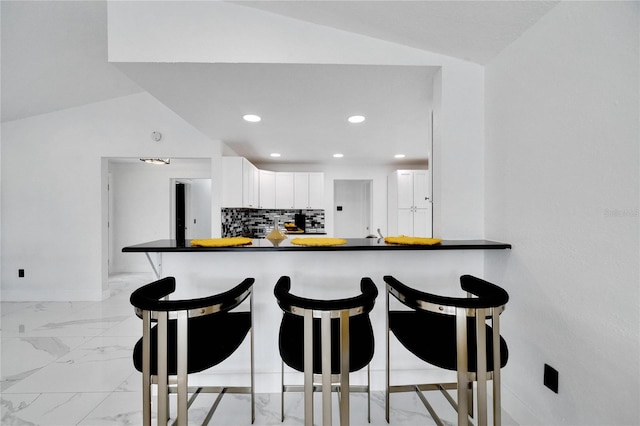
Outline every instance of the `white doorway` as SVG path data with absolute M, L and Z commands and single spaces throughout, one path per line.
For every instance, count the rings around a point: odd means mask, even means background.
M 344 238 L 364 238 L 372 234 L 371 228 L 372 216 L 372 180 L 334 180 L 334 236 Z

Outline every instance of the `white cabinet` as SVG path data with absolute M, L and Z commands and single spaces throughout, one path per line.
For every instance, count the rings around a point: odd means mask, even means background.
M 324 197 L 324 173 L 308 173 L 276 172 L 265 170 L 260 170 L 245 158 L 241 157 L 222 157 L 223 186 L 222 191 L 222 207 L 235 208 L 290 209 L 323 209 Z
M 428 170 L 399 170 L 388 176 L 388 235 L 402 235 L 424 237 L 432 237 L 432 205 L 430 192 L 429 175 Z
M 275 172 L 275 207 L 278 209 L 294 209 L 294 173 L 288 172 Z
M 259 208 L 270 209 L 276 208 L 275 185 L 275 172 L 263 170 L 259 170 Z
M 297 209 L 322 209 L 324 204 L 324 173 L 319 172 L 313 173 L 308 173 L 300 172 L 294 174 L 294 207 Z
M 243 207 L 256 208 L 258 205 L 258 169 L 245 158 L 241 157 L 222 157 L 223 188 L 222 189 L 222 207 Z
M 257 208 L 259 204 L 259 170 L 252 164 L 248 160 L 244 159 L 243 166 L 243 203 L 245 207 Z

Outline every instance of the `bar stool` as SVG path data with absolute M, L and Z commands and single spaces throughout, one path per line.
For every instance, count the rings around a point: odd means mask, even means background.
M 504 310 L 509 297 L 505 290 L 491 283 L 469 275 L 465 275 L 460 277 L 461 289 L 467 292 L 467 297 L 445 297 L 416 290 L 407 286 L 391 276 L 384 276 L 387 290 L 386 301 L 387 321 L 386 364 L 386 400 L 385 411 L 387 422 L 389 421 L 390 393 L 415 391 L 436 423 L 440 426 L 444 424 L 424 395 L 424 391 L 439 390 L 457 412 L 459 426 L 470 424 L 469 416 L 473 417 L 473 381 L 477 382 L 478 425 L 487 425 L 487 380 L 493 380 L 493 425 L 501 425 L 500 378 L 500 369 L 506 365 L 508 358 L 507 344 L 499 333 L 499 316 Z M 457 382 L 432 384 L 390 385 L 389 330 L 393 333 L 404 347 L 423 361 L 440 368 L 457 372 Z M 411 310 L 391 310 L 389 306 L 389 294 Z M 447 390 L 457 389 L 457 404 Z M 485 322 L 491 318 L 491 327 Z
M 251 394 L 251 423 L 255 419 L 254 396 L 254 374 L 252 316 L 252 291 L 254 278 L 247 278 L 231 290 L 207 297 L 187 300 L 160 300 L 175 291 L 176 282 L 174 277 L 166 277 L 135 290 L 129 299 L 136 313 L 143 321 L 143 336 L 134 347 L 133 360 L 135 368 L 142 373 L 143 387 L 143 425 L 151 425 L 151 395 L 152 385 L 157 385 L 157 425 L 166 425 L 170 416 L 168 400 L 170 393 L 177 393 L 177 416 L 175 422 L 179 425 L 187 425 L 188 408 L 200 393 L 219 393 L 205 420 L 207 424 L 225 393 Z M 206 370 L 222 362 L 236 351 L 250 331 L 250 386 L 232 387 L 208 386 L 188 387 L 188 375 Z M 249 310 L 230 312 L 248 298 Z M 151 322 L 158 322 L 153 328 Z M 187 400 L 188 393 L 193 396 Z
M 279 348 L 282 361 L 293 369 L 304 373 L 304 387 L 284 385 L 284 364 L 281 374 L 281 399 L 282 420 L 284 420 L 284 392 L 304 390 L 304 421 L 306 426 L 313 426 L 313 390 L 322 390 L 322 408 L 323 425 L 332 425 L 331 392 L 336 390 L 339 394 L 340 422 L 342 426 L 349 426 L 349 391 L 367 392 L 369 405 L 369 423 L 370 421 L 370 383 L 369 364 L 374 354 L 374 338 L 369 314 L 374 305 L 378 290 L 370 278 L 361 278 L 361 294 L 351 298 L 332 300 L 318 300 L 299 297 L 290 293 L 291 282 L 289 277 L 283 276 L 277 282 L 274 292 L 283 314 L 279 335 Z M 360 370 L 367 366 L 367 386 L 350 386 L 349 373 Z

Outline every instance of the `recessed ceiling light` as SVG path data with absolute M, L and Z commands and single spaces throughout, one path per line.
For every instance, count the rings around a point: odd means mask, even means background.
M 279 153 L 271 153 L 270 155 L 271 157 L 275 157 L 276 158 L 281 156 L 281 154 Z
M 250 122 L 257 122 L 261 121 L 261 117 L 257 115 L 251 114 L 247 114 L 243 116 L 243 118 L 244 120 Z
M 344 155 L 340 153 L 336 153 L 332 155 L 334 156 L 332 157 L 337 158 L 342 158 Z
M 361 123 L 365 121 L 365 117 L 361 115 L 360 115 L 349 116 L 348 121 L 351 123 Z
M 400 158 L 405 158 L 405 154 L 397 154 L 395 155 L 394 156 L 394 157 L 399 159 Z

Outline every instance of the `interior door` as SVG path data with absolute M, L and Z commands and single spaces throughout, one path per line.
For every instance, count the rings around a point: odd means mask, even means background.
M 176 241 L 184 243 L 186 234 L 186 207 L 185 184 L 177 182 L 175 186 L 176 201 L 175 204 L 175 237 Z
M 334 180 L 334 236 L 344 238 L 364 238 L 371 233 L 371 181 L 367 180 Z

